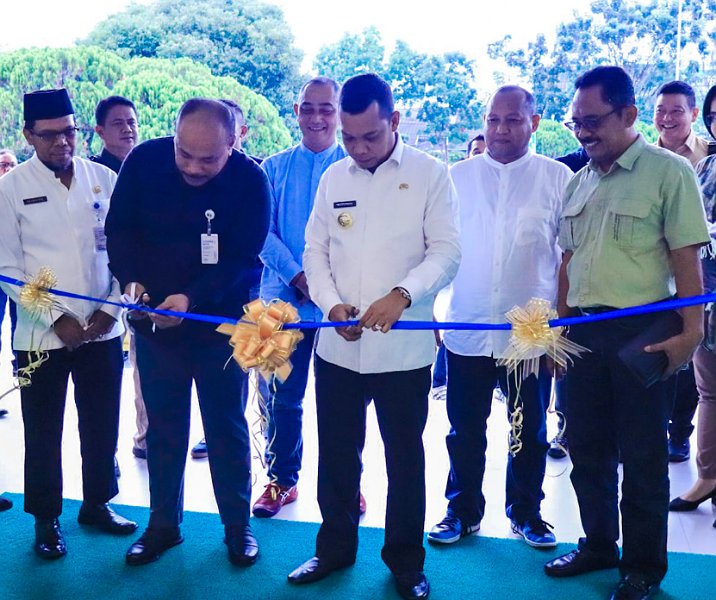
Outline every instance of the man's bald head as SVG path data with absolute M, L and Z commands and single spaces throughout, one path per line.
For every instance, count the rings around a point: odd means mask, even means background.
M 193 98 L 184 103 L 178 114 L 174 139 L 176 164 L 186 183 L 195 187 L 203 185 L 220 173 L 231 154 L 235 139 L 235 118 L 233 110 L 219 101 L 203 98 Z

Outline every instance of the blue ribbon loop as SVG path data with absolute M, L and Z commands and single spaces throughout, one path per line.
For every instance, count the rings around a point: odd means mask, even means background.
M 549 321 L 550 327 L 567 326 L 614 319 L 677 309 L 716 302 L 716 293 L 676 299 L 577 317 L 560 318 Z M 126 304 L 92 297 L 52 288 L 46 290 L 57 296 L 111 305 L 128 309 L 220 325 L 226 323 L 236 324 L 240 319 L 195 313 L 188 313 L 151 308 L 144 305 Z M 495 324 L 427 321 L 397 321 L 391 329 L 400 330 L 510 330 L 512 327 L 510 323 Z M 357 325 L 359 320 L 338 322 L 304 322 L 285 324 L 282 329 L 316 329 Z M 0 274 L 0 281 L 19 287 L 25 286 L 25 282 Z

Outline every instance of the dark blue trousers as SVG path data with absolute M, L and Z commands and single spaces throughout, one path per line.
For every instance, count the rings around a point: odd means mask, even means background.
M 50 350 L 46 361 L 31 375 L 32 385 L 20 388 L 25 440 L 25 490 L 24 505 L 25 511 L 39 518 L 54 518 L 62 513 L 62 435 L 68 379 L 71 374 L 74 386 L 74 397 L 77 409 L 82 462 L 83 500 L 93 504 L 106 503 L 119 492 L 114 469 L 114 457 L 117 444 L 123 363 L 121 338 L 117 337 L 111 340 L 84 344 L 71 352 L 66 349 Z M 28 352 L 17 351 L 19 368 L 28 366 Z
M 478 524 L 484 515 L 485 499 L 482 490 L 485 466 L 487 420 L 490 414 L 494 387 L 498 382 L 508 401 L 508 416 L 514 409 L 517 392 L 514 376 L 508 377 L 505 367 L 497 367 L 496 360 L 490 357 L 466 356 L 453 353 L 447 349 L 448 369 L 447 410 L 451 428 L 446 440 L 450 461 L 450 470 L 446 487 L 449 513 L 458 517 L 467 524 Z M 538 378 L 533 375 L 521 383 L 520 392 L 523 408 L 522 448 L 514 457 L 509 454 L 506 477 L 506 514 L 510 519 L 521 522 L 540 516 L 540 505 L 544 495 L 542 488 L 546 464 L 546 453 L 549 445 L 546 439 L 546 412 L 549 402 L 551 377 L 542 375 Z
M 349 563 L 355 560 L 358 543 L 359 501 L 362 454 L 365 441 L 367 404 L 373 400 L 384 446 L 388 484 L 384 546 L 380 556 L 393 573 L 423 570 L 425 552 L 423 545 L 425 510 L 425 464 L 422 437 L 427 418 L 430 383 L 430 366 L 415 370 L 372 374 L 361 374 L 335 365 L 316 356 L 314 361 L 319 444 L 318 499 L 323 519 L 317 538 L 316 555 L 329 562 Z
M 275 479 L 280 486 L 291 487 L 296 485 L 301 467 L 303 446 L 302 433 L 303 400 L 305 395 L 311 358 L 313 354 L 314 342 L 317 329 L 302 330 L 304 338 L 297 346 L 291 357 L 293 368 L 288 378 L 282 383 L 275 378 L 271 389 L 268 403 L 269 423 L 267 430 L 267 446 L 266 461 L 268 465 L 268 475 L 271 480 Z
M 667 524 L 669 497 L 667 427 L 674 399 L 669 395 L 670 382 L 660 382 L 645 390 L 617 357 L 618 349 L 652 323 L 657 315 L 644 315 L 575 326 L 569 331 L 569 339 L 592 350 L 575 361 L 567 375 L 567 429 L 573 470 L 571 478 L 578 500 L 582 524 L 586 537 L 580 544 L 606 557 L 616 555 L 619 534 L 618 479 L 617 467 L 620 454 L 623 462 L 621 513 L 623 546 L 620 567 L 622 575 L 634 573 L 656 583 L 663 578 L 667 569 Z
M 189 439 L 192 382 L 196 387 L 206 440 L 213 486 L 222 523 L 226 525 L 248 525 L 251 488 L 251 462 L 248 429 L 244 414 L 245 404 L 242 399 L 241 386 L 246 376 L 233 359 L 226 364 L 231 352 L 225 335 L 202 336 L 201 340 L 185 339 L 173 344 L 157 343 L 150 334 L 136 336 L 137 361 L 141 376 L 141 385 L 148 416 L 147 451 L 150 491 L 150 513 L 149 526 L 153 528 L 176 527 L 182 522 L 184 475 Z

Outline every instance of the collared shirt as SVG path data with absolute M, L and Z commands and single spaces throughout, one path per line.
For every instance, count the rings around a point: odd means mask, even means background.
M 568 265 L 569 290 L 567 304 L 574 307 L 610 306 L 620 308 L 659 301 L 673 294 L 674 289 L 669 257 L 670 250 L 708 243 L 709 238 L 695 172 L 686 159 L 647 143 L 640 134 L 636 141 L 623 153 L 606 173 L 601 172 L 592 161 L 571 180 L 566 193 L 560 228 L 560 247 L 574 253 Z
M 454 190 L 445 165 L 424 153 L 405 145 L 397 135 L 396 145 L 390 157 L 373 172 L 361 168 L 349 157 L 332 165 L 321 179 L 312 213 L 307 226 L 304 266 L 312 296 L 326 318 L 331 308 L 343 302 L 358 307 L 362 316 L 371 304 L 399 286 L 408 289 L 413 303 L 402 313 L 401 320 L 431 320 L 435 296 L 455 275 L 460 259 Z M 317 352 L 324 360 L 359 373 L 393 372 L 421 368 L 433 363 L 435 342 L 432 331 L 391 330 L 387 334 L 364 330 L 360 341 L 348 342 L 339 336 L 333 328 L 320 331 Z
M 697 164 L 708 155 L 708 141 L 697 136 L 692 130 L 684 143 L 678 148 L 674 152 L 690 161 L 692 167 L 696 168 Z M 664 147 L 659 136 L 656 143 L 658 147 Z
M 458 272 L 450 287 L 450 297 L 447 320 L 451 322 L 502 323 L 506 321 L 504 314 L 516 305 L 523 306 L 534 297 L 554 302 L 556 298 L 557 276 L 561 255 L 557 242 L 559 218 L 563 193 L 573 174 L 570 169 L 554 160 L 531 152 L 508 164 L 497 162 L 486 152 L 471 159 L 454 164 L 450 172 L 458 197 L 462 259 Z M 444 343 L 451 352 L 463 355 L 504 357 L 509 341 L 510 331 L 461 331 L 449 330 L 444 333 Z
M 242 152 L 233 151 L 221 171 L 202 186 L 191 186 L 185 182 L 175 162 L 173 137 L 165 137 L 144 142 L 135 147 L 124 161 L 112 198 L 112 205 L 107 221 L 107 242 L 111 269 L 123 287 L 132 281 L 144 284 L 154 307 L 171 294 L 184 294 L 190 299 L 190 311 L 216 316 L 241 317 L 242 307 L 248 300 L 256 260 L 265 240 L 269 218 L 270 192 L 266 176 L 258 165 Z M 135 321 L 137 333 L 154 336 L 161 343 L 169 344 L 193 335 L 213 336 L 215 325 L 185 319 L 179 326 L 151 332 L 149 320 Z M 207 234 L 209 229 L 207 214 L 211 215 L 211 234 L 218 237 L 218 263 L 209 264 L 202 261 L 202 234 Z
M 99 155 L 94 155 L 89 157 L 89 160 L 96 163 L 101 164 L 107 167 L 118 174 L 121 167 L 123 161 L 111 153 L 104 147 L 102 151 Z
M 305 244 L 305 228 L 313 206 L 317 188 L 322 175 L 330 165 L 346 156 L 344 149 L 336 143 L 321 152 L 313 152 L 301 143 L 293 147 L 269 157 L 261 164 L 268 177 L 272 191 L 272 211 L 271 224 L 261 258 L 265 266 L 261 283 L 261 297 L 267 301 L 277 298 L 290 302 L 298 309 L 302 321 L 320 321 L 322 317 L 320 309 L 311 301 L 301 305 L 298 300 L 304 297 L 290 285 L 291 280 L 303 270 L 302 257 Z
M 69 190 L 35 155 L 0 179 L 0 273 L 21 280 L 30 280 L 43 267 L 49 267 L 57 278 L 56 287 L 62 290 L 103 299 L 119 301 L 119 285 L 110 273 L 106 249 L 96 243 L 95 228 L 103 228 L 116 175 L 105 167 L 77 157 L 73 158 L 73 176 Z M 60 349 L 65 345 L 55 334 L 50 325 L 64 314 L 56 308 L 36 320 L 18 304 L 18 323 L 13 342 L 15 350 Z M 57 298 L 84 327 L 93 313 L 100 309 L 117 319 L 113 329 L 100 340 L 112 339 L 124 331 L 120 318 L 121 308 L 66 298 Z M 2 284 L 7 294 L 17 302 L 19 298 L 19 287 Z

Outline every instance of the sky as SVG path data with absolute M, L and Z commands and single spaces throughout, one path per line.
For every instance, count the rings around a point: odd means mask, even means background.
M 541 32 L 551 37 L 558 23 L 569 19 L 574 10 L 586 12 L 591 0 L 543 0 L 536 11 L 534 0 L 500 0 L 496 2 L 448 0 L 427 4 L 430 8 L 422 10 L 414 0 L 368 0 L 337 2 L 321 0 L 263 0 L 268 3 L 280 6 L 295 37 L 297 47 L 305 52 L 304 70 L 309 71 L 315 55 L 321 46 L 338 41 L 345 32 L 358 33 L 372 24 L 378 28 L 389 52 L 396 39 L 405 40 L 414 50 L 436 54 L 452 51 L 461 51 L 477 61 L 478 73 L 491 78 L 493 66 L 487 58 L 487 44 L 509 34 L 524 44 Z M 0 17 L 0 51 L 35 46 L 68 46 L 87 35 L 96 24 L 110 14 L 122 11 L 131 0 L 17 0 L 4 3 Z M 152 0 L 138 0 L 145 4 Z

